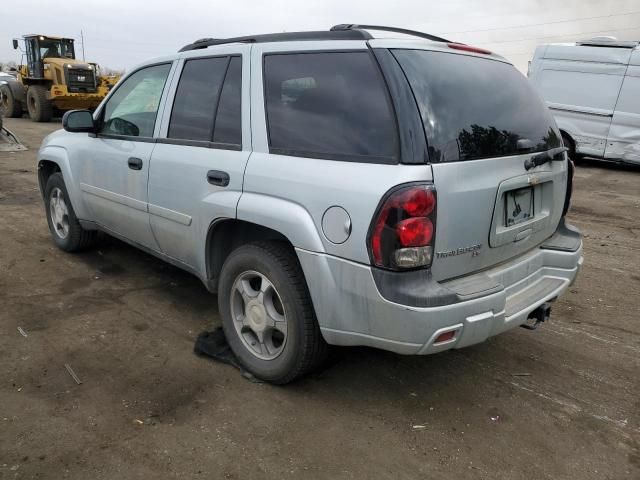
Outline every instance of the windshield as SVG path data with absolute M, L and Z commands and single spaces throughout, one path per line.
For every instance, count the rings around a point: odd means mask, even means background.
M 525 78 L 512 65 L 499 61 L 458 54 L 417 50 L 394 50 L 393 53 L 404 71 L 413 90 L 422 118 L 429 147 L 430 162 L 446 162 L 505 156 L 545 150 L 561 146 L 560 136 L 552 116 L 542 101 Z
M 40 54 L 41 58 L 67 58 L 74 59 L 73 43 L 68 40 L 63 40 L 45 39 L 39 41 Z

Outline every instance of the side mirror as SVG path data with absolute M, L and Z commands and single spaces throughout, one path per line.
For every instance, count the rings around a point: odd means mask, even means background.
M 72 110 L 65 113 L 62 120 L 63 128 L 69 132 L 95 132 L 95 125 L 92 114 L 89 110 Z
M 12 44 L 14 49 L 18 49 L 18 41 L 17 39 L 13 39 Z

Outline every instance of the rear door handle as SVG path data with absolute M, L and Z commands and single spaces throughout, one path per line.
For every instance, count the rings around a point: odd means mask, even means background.
M 139 158 L 135 157 L 130 157 L 128 160 L 128 165 L 130 169 L 135 170 L 141 170 L 143 165 L 143 161 Z
M 210 184 L 218 186 L 225 187 L 229 185 L 230 179 L 229 174 L 225 172 L 216 170 L 211 170 L 207 172 L 207 180 Z

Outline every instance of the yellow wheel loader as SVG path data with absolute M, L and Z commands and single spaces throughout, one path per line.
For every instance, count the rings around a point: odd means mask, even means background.
M 27 60 L 17 68 L 17 76 L 15 80 L 0 80 L 0 108 L 6 117 L 21 117 L 25 109 L 34 122 L 48 122 L 54 114 L 73 109 L 95 109 L 120 78 L 116 76 L 101 76 L 98 64 L 76 60 L 73 39 L 39 35 L 25 35 L 22 40 L 24 42 L 23 57 Z M 19 47 L 19 40 L 13 39 L 14 50 Z

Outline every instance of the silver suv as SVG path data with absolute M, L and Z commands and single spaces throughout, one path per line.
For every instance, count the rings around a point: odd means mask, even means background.
M 525 78 L 503 58 L 488 51 L 421 33 L 386 27 L 339 25 L 328 31 L 288 33 L 195 41 L 176 54 L 146 62 L 124 77 L 95 112 L 69 111 L 63 119 L 64 129 L 47 136 L 38 154 L 39 180 L 54 243 L 69 253 L 89 246 L 99 229 L 195 274 L 217 298 L 227 340 L 243 366 L 259 378 L 276 383 L 288 383 L 321 363 L 330 345 L 367 345 L 404 354 L 428 354 L 474 344 L 519 325 L 546 320 L 550 304 L 574 281 L 582 261 L 581 233 L 564 222 L 571 191 L 572 169 L 553 118 Z M 374 38 L 370 32 L 383 29 L 403 33 L 404 39 Z

